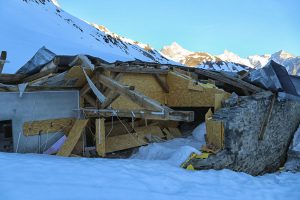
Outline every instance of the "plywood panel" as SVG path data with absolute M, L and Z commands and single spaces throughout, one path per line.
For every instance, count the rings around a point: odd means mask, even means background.
M 167 97 L 168 106 L 173 107 L 213 107 L 215 104 L 215 94 L 224 94 L 224 96 L 227 96 L 225 91 L 217 88 L 211 84 L 203 84 L 199 82 L 196 83 L 193 79 L 184 75 L 178 73 L 170 72 L 168 76 L 168 82 L 170 89 L 170 91 Z

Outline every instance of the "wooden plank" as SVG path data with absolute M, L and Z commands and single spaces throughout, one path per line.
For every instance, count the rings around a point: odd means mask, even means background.
M 223 93 L 218 93 L 220 94 L 215 94 L 214 108 L 214 112 L 215 112 L 222 107 L 222 102 L 225 98 L 225 97 Z
M 105 157 L 106 151 L 106 144 L 105 127 L 105 119 L 103 118 L 99 118 L 95 120 L 95 124 L 96 130 L 95 134 L 96 138 L 96 150 L 99 156 Z
M 84 96 L 83 94 L 84 101 L 85 99 L 88 103 L 94 107 L 97 107 L 97 103 L 95 99 L 91 96 L 89 94 L 85 94 Z
M 101 74 L 99 76 L 99 81 L 111 89 L 114 90 L 119 93 L 126 96 L 136 103 L 142 107 L 150 110 L 159 111 L 167 111 L 171 110 L 171 109 L 152 99 L 136 91 L 130 90 L 122 84 L 121 83 Z
M 120 94 L 112 90 L 110 90 L 110 91 L 106 97 L 107 97 L 106 99 L 100 106 L 101 109 L 107 108 L 109 105 L 113 103 L 113 101 L 115 101 L 120 95 Z
M 80 96 L 82 96 L 86 94 L 88 91 L 89 93 L 90 88 L 91 89 L 88 83 L 86 83 L 82 88 L 80 91 Z M 94 82 L 98 79 L 96 78 L 98 77 L 94 76 L 90 79 Z
M 155 78 L 159 84 L 166 93 L 169 93 L 169 87 L 167 81 L 164 79 L 158 74 L 153 74 Z
M 70 156 L 71 153 L 79 139 L 87 124 L 89 120 L 87 119 L 83 119 L 85 120 L 76 120 L 68 135 L 67 139 L 61 148 L 58 152 L 57 155 L 60 156 Z
M 154 112 L 143 110 L 124 110 L 104 109 L 80 109 L 83 110 L 86 116 L 87 117 L 92 118 L 101 116 L 104 117 L 110 117 L 115 116 L 132 118 L 134 115 L 134 118 L 150 119 L 157 120 L 162 120 L 181 121 L 185 121 L 189 122 L 194 121 L 194 112 L 192 111 L 170 111 L 167 113 L 158 112 Z
M 23 125 L 23 134 L 27 136 L 31 136 L 36 135 L 47 133 L 52 133 L 62 131 L 60 132 L 68 133 L 73 125 L 75 121 L 75 119 L 71 118 L 63 118 L 59 119 L 53 119 L 36 121 L 26 122 Z
M 203 76 L 222 82 L 226 83 L 235 87 L 240 88 L 244 90 L 248 90 L 250 92 L 259 92 L 264 90 L 260 88 L 253 85 L 249 83 L 244 81 L 237 78 L 231 77 L 223 73 L 218 73 L 206 70 L 199 69 L 195 69 L 195 72 Z
M 161 138 L 165 137 L 164 136 L 161 130 L 158 126 L 148 126 L 146 127 L 137 127 L 136 129 L 136 133 L 130 133 L 122 135 L 112 137 L 108 137 L 106 140 L 106 151 L 107 153 L 112 152 L 123 150 L 140 146 L 145 145 L 147 144 L 147 140 L 145 139 L 148 134 L 154 136 Z
M 206 130 L 206 134 L 207 142 L 208 146 L 214 150 L 220 150 L 224 148 L 224 129 L 223 122 L 221 121 L 216 121 L 211 118 L 206 121 L 206 125 L 207 129 Z
M 163 132 L 166 136 L 167 140 L 174 139 L 174 137 L 166 127 L 165 129 L 164 127 Z
M 168 129 L 171 135 L 173 135 L 173 137 L 178 138 L 178 137 L 182 137 L 182 133 L 181 132 L 178 128 L 170 127 Z
M 22 79 L 26 76 L 25 75 L 17 74 L 0 74 L 0 83 L 7 84 L 16 84 L 21 83 Z
M 0 75 L 2 73 L 4 66 L 4 65 L 6 61 L 7 56 L 7 52 L 5 51 L 1 51 L 0 62 Z
M 48 69 L 50 70 L 42 71 L 33 75 L 29 76 L 25 78 L 24 78 L 22 82 L 30 82 L 41 78 L 56 72 L 56 69 Z
M 169 70 L 167 69 L 160 69 L 152 68 L 138 67 L 139 66 L 135 67 L 117 66 L 106 66 L 105 68 L 103 64 L 102 66 L 98 66 L 98 68 L 100 68 L 108 70 L 114 72 L 130 73 L 145 74 L 168 74 Z

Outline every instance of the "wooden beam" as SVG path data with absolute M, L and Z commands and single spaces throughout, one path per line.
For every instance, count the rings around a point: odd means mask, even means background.
M 167 69 L 148 68 L 147 68 L 144 66 L 133 66 L 135 67 L 124 66 L 106 65 L 100 65 L 102 66 L 97 66 L 97 68 L 104 69 L 109 70 L 107 71 L 117 72 L 130 73 L 147 74 L 168 74 L 169 70 Z
M 94 107 L 97 107 L 97 103 L 95 99 L 91 96 L 89 94 L 85 94 L 84 96 L 83 94 L 84 101 L 85 99 L 88 103 Z
M 119 81 L 123 75 L 123 73 L 119 73 L 117 72 L 113 78 L 115 81 Z M 103 91 L 104 96 L 108 96 L 112 90 L 110 88 L 106 87 L 105 87 Z M 99 81 L 99 77 L 100 73 L 98 72 L 96 72 L 98 77 L 98 81 Z
M 88 91 L 89 93 L 90 88 L 91 89 L 88 83 L 86 83 L 82 88 L 80 91 L 80 96 L 82 96 L 86 94 Z M 93 76 L 91 80 L 94 82 L 98 79 L 97 78 L 96 76 Z
M 153 74 L 156 80 L 162 88 L 166 93 L 169 93 L 169 87 L 167 82 L 165 78 L 164 80 L 159 74 Z
M 96 146 L 96 150 L 99 156 L 105 157 L 106 151 L 106 144 L 105 127 L 105 122 L 104 124 L 105 119 L 103 118 L 99 118 L 101 119 L 96 119 L 95 122 L 96 131 L 95 134 L 96 142 L 95 140 Z
M 22 80 L 22 82 L 30 82 L 46 76 L 56 72 L 56 69 L 50 69 L 48 70 L 39 72 L 33 75 L 27 77 Z
M 125 86 L 117 81 L 114 80 L 104 75 L 100 74 L 99 77 L 99 81 L 111 89 L 114 90 L 119 93 L 126 96 L 134 102 L 141 106 L 142 107 L 150 110 L 159 111 L 167 111 L 171 110 L 171 109 L 148 97 L 136 91 L 130 90 Z
M 2 73 L 4 66 L 4 65 L 6 61 L 7 56 L 7 52 L 6 51 L 2 51 L 1 53 L 0 60 L 0 75 Z
M 16 84 L 21 83 L 22 79 L 26 76 L 25 75 L 19 74 L 0 74 L 0 83 L 7 84 Z
M 223 75 L 225 74 L 209 71 L 210 70 L 195 69 L 195 72 L 200 75 L 205 76 L 212 79 L 225 83 L 244 90 L 248 90 L 250 92 L 259 92 L 264 90 L 240 79 L 228 76 L 229 75 Z
M 115 116 L 133 118 L 131 117 L 138 118 L 147 119 L 158 120 L 162 120 L 181 121 L 185 121 L 189 122 L 194 121 L 194 112 L 192 111 L 170 111 L 167 113 L 157 112 L 153 112 L 145 110 L 124 110 L 104 109 L 80 109 L 83 110 L 86 116 L 87 117 L 92 118 L 101 116 L 104 117 L 110 117 Z
M 25 89 L 26 92 L 41 91 L 57 91 L 64 90 L 62 91 L 69 90 L 76 90 L 80 89 L 75 87 L 57 86 L 27 86 Z M 5 89 L 9 92 L 19 92 L 19 90 L 17 86 L 17 85 L 10 87 L 4 86 L 0 86 L 0 89 Z
M 47 133 L 61 132 L 68 133 L 73 125 L 75 121 L 75 119 L 71 118 L 63 118 L 59 119 L 54 119 L 35 121 L 25 122 L 23 125 L 23 134 L 27 136 L 31 136 L 36 135 Z
M 87 119 L 83 119 L 85 120 L 76 120 L 68 135 L 68 136 L 65 142 L 59 151 L 58 151 L 57 155 L 60 156 L 70 156 L 71 153 L 79 139 L 87 124 L 89 120 Z
M 100 106 L 101 109 L 107 108 L 108 106 L 120 96 L 120 94 L 112 90 L 110 90 L 110 91 L 106 97 L 107 97 L 106 99 Z

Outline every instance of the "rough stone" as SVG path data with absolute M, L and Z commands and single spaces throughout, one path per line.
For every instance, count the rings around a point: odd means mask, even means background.
M 300 119 L 300 102 L 286 99 L 275 99 L 271 114 L 262 138 L 260 138 L 263 122 L 267 118 L 267 114 L 274 94 L 270 92 L 263 92 L 249 96 L 244 96 L 234 100 L 230 99 L 224 102 L 225 107 L 219 110 L 214 114 L 213 118 L 224 122 L 225 135 L 224 144 L 225 148 L 215 155 L 211 155 L 208 159 L 193 159 L 186 164 L 192 164 L 195 169 L 220 169 L 227 168 L 235 171 L 244 172 L 253 175 L 260 175 L 265 173 L 277 171 L 285 163 L 288 148 L 294 133 L 299 125 Z

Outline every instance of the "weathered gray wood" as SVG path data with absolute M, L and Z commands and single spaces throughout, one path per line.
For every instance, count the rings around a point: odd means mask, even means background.
M 167 113 L 158 112 L 154 112 L 143 110 L 125 110 L 105 109 L 82 109 L 84 112 L 86 117 L 91 118 L 103 116 L 102 117 L 120 116 L 118 117 L 127 117 L 132 118 L 130 117 L 146 119 L 159 120 L 183 121 L 188 121 L 186 122 L 194 121 L 194 112 L 192 111 L 170 111 Z
M 210 71 L 206 70 L 199 69 L 195 69 L 195 72 L 199 74 L 200 75 L 205 76 L 212 79 L 228 84 L 238 88 L 241 88 L 242 90 L 246 90 L 252 93 L 257 92 L 263 91 L 264 90 L 260 88 L 253 85 L 249 83 L 244 81 L 237 78 L 231 77 L 227 75 Z
M 24 83 L 33 81 L 46 76 L 56 72 L 56 69 L 48 69 L 50 70 L 43 71 L 27 77 L 22 80 L 23 83 L 24 81 Z
M 0 60 L 0 75 L 2 73 L 4 65 L 6 61 L 7 56 L 7 52 L 6 51 L 2 51 L 1 53 Z
M 0 74 L 0 83 L 7 84 L 16 84 L 21 83 L 22 79 L 26 76 L 25 75 L 17 74 Z
M 98 69 L 105 69 L 112 72 L 132 73 L 145 74 L 168 74 L 169 70 L 167 69 L 166 69 L 148 68 L 144 66 L 124 66 L 106 65 L 104 64 L 100 66 L 97 66 Z

